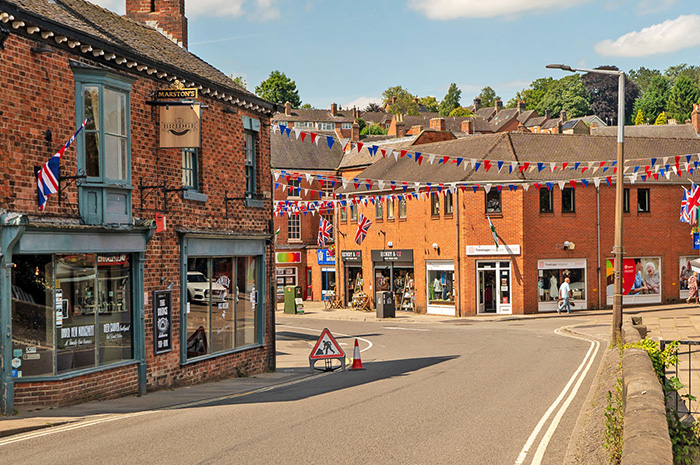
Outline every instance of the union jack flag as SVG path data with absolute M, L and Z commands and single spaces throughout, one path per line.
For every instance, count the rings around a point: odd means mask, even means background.
M 358 227 L 355 236 L 355 241 L 359 246 L 365 238 L 369 228 L 372 224 L 370 220 L 361 213 L 358 222 Z
M 684 186 L 683 191 L 684 189 L 683 198 L 681 203 L 680 218 L 680 222 L 690 223 L 690 218 L 688 210 L 688 202 L 687 197 L 688 191 L 687 191 Z
M 326 246 L 326 242 L 331 239 L 332 229 L 333 227 L 331 223 L 324 218 L 321 218 L 319 226 L 318 237 L 317 243 L 319 247 L 323 248 Z
M 689 192 L 684 187 L 684 197 L 681 203 L 681 222 L 686 222 L 693 224 L 697 222 L 698 218 L 698 209 L 700 206 L 700 188 L 697 184 L 693 183 Z
M 63 154 L 70 146 L 87 122 L 86 118 L 74 134 L 58 152 L 54 155 L 41 167 L 37 173 L 38 200 L 40 212 L 44 210 L 49 196 L 58 192 L 59 182 L 59 174 L 60 160 Z

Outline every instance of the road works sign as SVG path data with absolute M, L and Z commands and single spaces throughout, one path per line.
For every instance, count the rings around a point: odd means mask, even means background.
M 315 362 L 319 360 L 326 360 L 326 370 L 331 370 L 331 362 L 333 359 L 337 359 L 341 362 L 342 370 L 345 371 L 345 353 L 328 329 L 324 328 L 318 340 L 314 346 L 309 356 L 310 369 L 313 373 Z

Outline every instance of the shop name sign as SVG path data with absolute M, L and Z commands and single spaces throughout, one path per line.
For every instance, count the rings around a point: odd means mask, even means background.
M 320 249 L 317 251 L 318 265 L 335 265 L 335 256 L 330 254 L 328 249 Z
M 156 98 L 159 99 L 196 99 L 198 96 L 198 88 L 184 88 L 182 89 L 162 89 L 156 91 Z
M 160 107 L 160 126 L 159 128 L 160 140 L 159 148 L 196 148 L 200 147 L 201 107 L 197 104 L 190 105 L 168 105 Z
M 171 324 L 172 320 L 171 291 L 163 290 L 153 292 L 154 316 L 154 344 L 155 354 L 160 354 L 172 351 L 172 335 Z
M 508 245 L 504 244 L 497 247 L 495 245 L 470 245 L 466 246 L 466 253 L 469 257 L 469 255 L 520 255 L 520 245 Z
M 413 249 L 403 249 L 401 250 L 372 250 L 371 252 L 373 261 L 413 261 Z
M 361 262 L 362 260 L 362 251 L 358 250 L 359 251 L 341 251 L 341 259 L 346 262 Z

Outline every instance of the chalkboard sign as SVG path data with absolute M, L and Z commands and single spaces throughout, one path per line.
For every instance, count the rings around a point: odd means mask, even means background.
M 172 319 L 172 292 L 167 290 L 153 291 L 154 319 L 154 352 L 156 355 L 172 351 L 172 331 L 171 327 Z

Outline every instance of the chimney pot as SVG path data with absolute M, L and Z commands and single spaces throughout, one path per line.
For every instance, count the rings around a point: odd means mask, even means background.
M 495 109 L 496 113 L 500 112 L 503 108 L 503 104 L 502 100 L 495 100 Z
M 545 115 L 544 115 L 546 119 L 550 119 L 550 111 L 549 109 L 545 109 Z
M 700 134 L 700 104 L 695 103 L 694 108 L 691 114 L 691 120 L 693 125 L 696 132 Z
M 331 106 L 331 115 L 335 117 L 337 114 L 338 108 L 336 103 L 332 103 Z
M 356 122 L 352 124 L 352 128 L 351 139 L 354 141 L 359 141 L 360 137 L 360 131 L 359 124 Z
M 521 100 L 522 101 L 518 101 L 518 111 L 520 115 L 526 111 L 526 106 L 525 102 Z
M 431 119 L 430 120 L 430 128 L 439 131 L 446 131 L 446 122 L 444 118 L 433 118 Z
M 560 117 L 562 123 L 567 121 L 567 117 L 566 110 L 561 110 Z
M 290 116 L 291 114 L 291 104 L 288 100 L 285 104 L 285 115 Z
M 462 121 L 461 126 L 462 132 L 466 133 L 467 134 L 474 134 L 473 123 L 474 122 L 470 119 L 466 119 Z
M 481 100 L 479 97 L 475 97 L 473 103 L 474 110 L 475 112 L 479 110 L 481 107 Z

